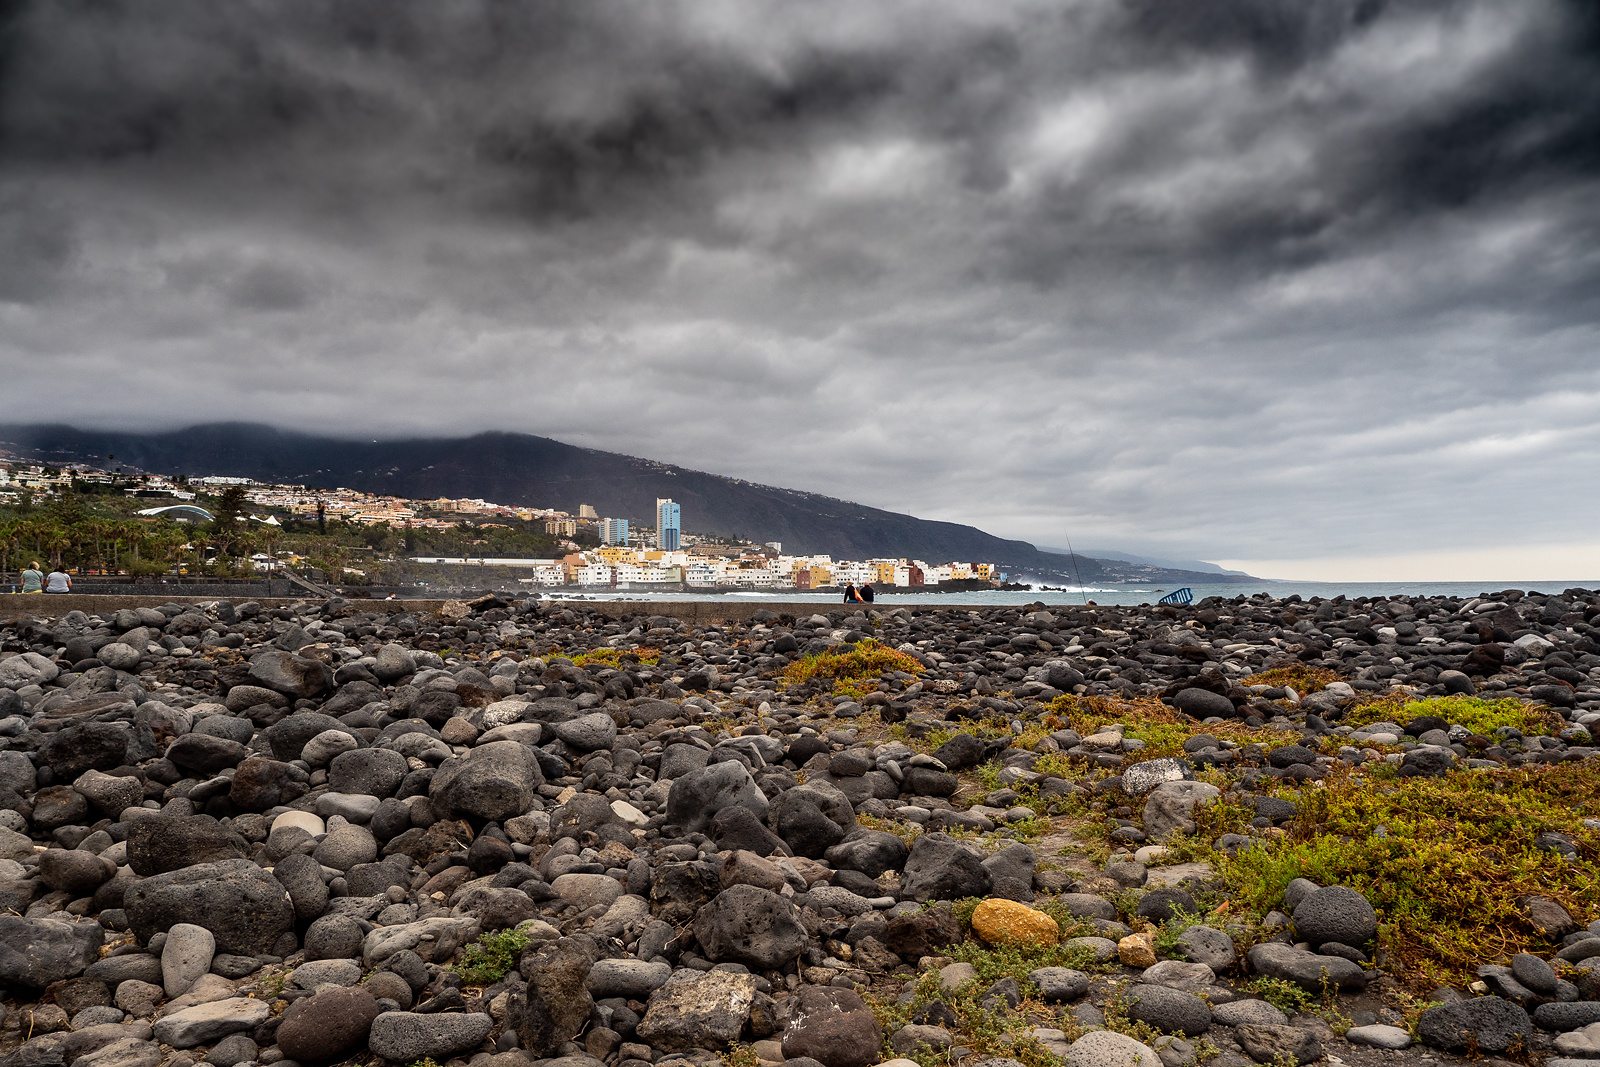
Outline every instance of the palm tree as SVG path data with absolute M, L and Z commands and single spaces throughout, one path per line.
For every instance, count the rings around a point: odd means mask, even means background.
M 49 549 L 52 568 L 58 570 L 62 567 L 62 561 L 63 553 L 72 549 L 74 545 L 74 539 L 64 530 L 50 534 L 46 547 Z
M 234 561 L 231 569 L 236 573 L 247 577 L 253 574 L 254 566 L 252 556 L 258 549 L 260 539 L 256 531 L 247 529 L 237 533 L 233 542 Z
M 276 569 L 277 563 L 275 547 L 283 535 L 280 528 L 268 525 L 261 528 L 260 537 L 263 544 L 263 550 L 272 557 L 269 567 L 269 573 Z
M 21 538 L 22 523 L 18 521 L 13 521 L 0 526 L 0 574 L 8 573 L 11 552 L 19 546 Z
M 107 569 L 107 560 L 104 549 L 105 540 L 115 535 L 115 524 L 107 520 L 101 519 L 93 519 L 88 524 L 89 528 L 93 535 L 95 544 L 95 557 L 97 565 L 103 570 Z
M 206 560 L 206 549 L 213 547 L 215 543 L 213 538 L 205 533 L 197 531 L 189 536 L 189 545 L 194 554 L 196 572 L 203 572 Z

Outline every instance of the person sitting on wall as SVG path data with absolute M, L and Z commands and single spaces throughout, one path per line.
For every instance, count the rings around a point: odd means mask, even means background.
M 48 594 L 60 594 L 71 593 L 71 578 L 62 567 L 56 568 L 45 578 L 44 592 Z

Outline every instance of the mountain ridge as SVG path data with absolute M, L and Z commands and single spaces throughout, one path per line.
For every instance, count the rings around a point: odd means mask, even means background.
M 654 524 L 654 498 L 671 497 L 682 506 L 685 531 L 781 542 L 786 552 L 850 559 L 893 557 L 990 562 L 1050 579 L 1076 578 L 1070 563 L 1024 541 L 1002 538 L 967 525 L 918 518 L 820 494 L 722 476 L 659 461 L 578 446 L 530 434 L 489 431 L 465 437 L 412 437 L 373 441 L 314 435 L 253 423 L 224 422 L 153 432 L 83 430 L 66 424 L 0 424 L 0 442 L 41 461 L 105 463 L 112 454 L 118 464 L 160 474 L 213 474 L 331 489 L 339 487 L 414 498 L 473 497 L 504 504 L 558 509 L 574 513 L 585 502 L 604 514 Z M 1122 565 L 1078 557 L 1078 569 L 1087 582 L 1116 581 Z M 1171 571 L 1171 580 L 1216 579 L 1196 572 Z
M 1040 552 L 1049 554 L 1069 556 L 1075 554 L 1104 561 L 1114 561 L 1155 566 L 1167 570 L 1176 570 L 1209 574 L 1215 576 L 1252 577 L 1246 572 L 1224 568 L 1217 564 L 1206 561 L 1176 559 L 1141 555 L 1114 549 L 1091 547 L 1075 551 L 1069 548 L 1054 546 L 1038 546 Z

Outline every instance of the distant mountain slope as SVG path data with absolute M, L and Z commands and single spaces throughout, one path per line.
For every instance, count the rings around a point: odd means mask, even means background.
M 1079 551 L 1079 554 L 1105 561 L 1115 561 L 1148 565 L 1170 570 L 1177 570 L 1238 577 L 1250 577 L 1245 572 L 1226 569 L 1214 563 L 1196 560 L 1184 560 L 1144 556 L 1111 549 L 1089 547 Z M 1039 551 L 1051 554 L 1070 555 L 1072 550 L 1060 547 L 1040 546 Z
M 63 425 L 0 425 L 0 446 L 47 461 L 105 464 L 111 454 L 119 465 L 161 474 L 224 475 L 319 488 L 345 488 L 417 498 L 476 497 L 502 504 L 554 508 L 575 513 L 581 503 L 592 504 L 602 516 L 623 517 L 653 527 L 655 499 L 669 496 L 681 505 L 685 531 L 781 542 L 786 552 L 852 559 L 911 557 L 934 562 L 987 561 L 1037 580 L 1092 583 L 1131 580 L 1178 583 L 1239 580 L 1233 576 L 1078 556 L 1075 562 L 1022 541 L 1003 539 L 962 524 L 925 520 L 819 495 L 729 478 L 649 460 L 573 446 L 538 436 L 498 432 L 467 437 L 353 441 L 291 432 L 257 424 L 217 422 L 159 434 L 86 431 Z
M 685 530 L 783 542 L 785 552 L 830 554 L 836 558 L 913 557 L 934 561 L 977 560 L 1055 572 L 1059 563 L 1025 542 L 1002 539 L 961 524 L 923 520 L 815 494 L 752 483 L 652 461 L 568 445 L 551 439 L 522 434 L 487 433 L 465 438 L 423 438 L 383 441 L 352 441 L 288 432 L 261 425 L 223 423 L 152 434 L 86 431 L 62 425 L 0 426 L 0 439 L 17 451 L 49 459 L 103 463 L 113 453 L 117 463 L 156 473 L 228 475 L 326 488 L 340 487 L 419 498 L 478 497 L 498 503 L 557 508 L 575 513 L 581 503 L 591 504 L 602 514 L 654 525 L 654 499 L 669 496 L 681 505 Z

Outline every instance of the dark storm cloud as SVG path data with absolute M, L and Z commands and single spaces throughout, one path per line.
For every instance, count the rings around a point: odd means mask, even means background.
M 74 249 L 71 219 L 39 189 L 21 186 L 0 191 L 0 300 L 28 303 L 48 295 L 58 284 L 70 264 Z
M 362 433 L 514 428 L 840 495 L 1058 544 L 1061 527 L 1172 553 L 1280 559 L 1372 551 L 1415 539 L 1417 508 L 1434 515 L 1437 546 L 1472 549 L 1496 537 L 1469 522 L 1482 493 L 1551 494 L 1597 475 L 1595 328 L 1600 272 L 1600 10 L 1581 2 L 1112 2 L 985 4 L 558 2 L 124 3 L 57 0 L 0 7 L 0 365 L 104 373 L 137 364 L 193 394 L 183 406 L 158 387 L 64 397 L 52 417 L 168 425 L 194 409 Z M 1545 541 L 1581 539 L 1600 507 L 1568 500 L 1530 513 Z

